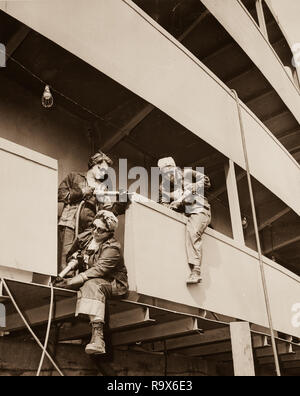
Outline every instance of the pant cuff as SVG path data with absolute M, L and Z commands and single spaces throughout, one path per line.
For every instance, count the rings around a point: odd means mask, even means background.
M 101 321 L 104 322 L 105 314 L 105 303 L 104 303 L 100 301 L 87 298 L 79 298 L 77 301 L 76 311 L 75 316 L 77 316 L 81 314 L 98 317 L 96 318 Z

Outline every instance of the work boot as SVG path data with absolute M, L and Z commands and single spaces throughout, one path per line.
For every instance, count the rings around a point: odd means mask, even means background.
M 201 283 L 202 281 L 201 273 L 200 269 L 194 268 L 193 268 L 189 277 L 187 281 L 187 284 L 194 284 Z
M 90 343 L 86 346 L 85 351 L 88 355 L 96 355 L 105 354 L 106 352 L 105 347 L 105 343 L 103 333 L 103 323 L 92 323 L 92 337 Z

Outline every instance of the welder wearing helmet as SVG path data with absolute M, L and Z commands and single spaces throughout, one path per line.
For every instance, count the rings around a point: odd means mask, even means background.
M 114 296 L 122 296 L 126 294 L 128 290 L 128 283 L 127 272 L 121 251 L 121 246 L 114 236 L 115 231 L 118 225 L 118 220 L 112 212 L 102 210 L 97 215 L 93 222 L 91 229 L 80 235 L 70 252 L 69 258 L 81 256 L 86 267 L 80 274 L 71 279 L 67 279 L 55 285 L 61 287 L 76 290 L 80 290 L 78 297 L 76 312 L 76 316 L 81 315 L 88 315 L 92 328 L 92 338 L 86 349 L 87 354 L 105 354 L 105 343 L 103 333 L 103 329 L 105 317 L 105 308 L 106 300 Z
M 59 273 L 66 267 L 66 257 L 74 241 L 75 237 L 76 219 L 81 202 L 84 201 L 79 214 L 78 233 L 81 233 L 90 226 L 97 212 L 101 209 L 112 210 L 112 204 L 108 196 L 100 196 L 97 192 L 107 189 L 108 170 L 113 164 L 112 160 L 105 154 L 100 151 L 91 157 L 88 163 L 89 172 L 81 173 L 70 173 L 59 186 L 58 195 L 58 202 L 64 203 L 63 211 L 59 221 L 58 232 L 58 237 L 59 247 L 58 251 Z

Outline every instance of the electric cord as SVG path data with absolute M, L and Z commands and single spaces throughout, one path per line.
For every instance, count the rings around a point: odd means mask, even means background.
M 47 328 L 43 350 L 39 365 L 36 376 L 39 377 L 41 372 L 42 367 L 43 365 L 46 352 L 48 345 L 49 337 L 51 328 L 53 312 L 54 300 L 54 288 L 52 283 L 50 283 L 51 296 L 50 300 L 49 315 Z
M 39 339 L 34 332 L 18 306 L 18 305 L 4 279 L 2 279 L 2 283 L 16 310 L 17 311 L 28 330 L 38 345 L 44 352 L 47 357 L 59 374 L 59 375 L 63 377 L 64 375 L 48 352 L 47 351 L 42 344 Z
M 240 127 L 241 136 L 245 162 L 247 174 L 248 185 L 250 196 L 251 207 L 257 246 L 258 252 L 258 256 L 260 267 L 261 277 L 264 294 L 265 301 L 268 320 L 271 335 L 272 347 L 274 358 L 277 376 L 281 377 L 281 372 L 275 337 L 274 329 L 269 296 L 265 272 L 261 245 L 255 204 L 254 195 L 251 178 L 250 167 L 246 140 L 244 124 L 241 109 L 239 98 L 237 92 L 234 90 L 232 90 L 237 105 Z

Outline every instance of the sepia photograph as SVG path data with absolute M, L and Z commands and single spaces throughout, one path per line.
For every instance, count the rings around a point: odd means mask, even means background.
M 200 377 L 300 377 L 300 0 L 0 0 L 0 377 L 100 377 L 99 391 L 137 394 L 161 392 L 186 393 L 200 389 Z

